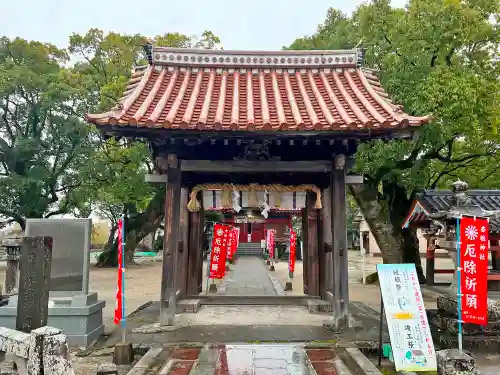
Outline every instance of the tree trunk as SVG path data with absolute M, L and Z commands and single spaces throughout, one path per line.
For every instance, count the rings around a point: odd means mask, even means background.
M 383 185 L 383 194 L 379 192 L 378 185 L 367 183 L 361 185 L 349 185 L 350 191 L 361 211 L 380 249 L 384 263 L 388 264 L 409 263 L 415 263 L 420 283 L 426 281 L 423 273 L 419 251 L 418 240 L 414 229 L 402 229 L 401 227 L 411 205 L 411 200 L 407 198 L 406 190 L 402 187 L 394 183 L 388 183 Z
M 159 228 L 163 218 L 164 212 L 165 191 L 164 187 L 158 189 L 144 211 L 140 213 L 134 214 L 126 218 L 125 223 L 125 261 L 127 265 L 133 263 L 134 254 L 137 244 L 145 237 Z M 98 266 L 105 267 L 117 267 L 117 255 L 118 243 L 116 238 L 111 247 L 100 254 L 98 261 Z

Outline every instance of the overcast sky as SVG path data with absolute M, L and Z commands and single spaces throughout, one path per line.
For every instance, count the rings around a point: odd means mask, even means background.
M 248 1 L 234 0 L 146 0 L 0 0 L 0 35 L 50 42 L 62 47 L 67 45 L 69 35 L 74 32 L 83 33 L 92 28 L 131 34 L 139 33 L 150 37 L 167 32 L 178 32 L 190 35 L 199 35 L 205 30 L 210 30 L 220 37 L 224 49 L 260 49 L 265 50 L 280 49 L 298 37 L 314 33 L 318 24 L 322 22 L 329 7 L 335 7 L 347 13 L 351 13 L 362 0 L 252 0 Z M 394 6 L 403 6 L 406 0 L 392 0 Z

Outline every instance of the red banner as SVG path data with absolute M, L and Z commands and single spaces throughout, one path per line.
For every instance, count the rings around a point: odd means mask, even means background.
M 290 236 L 289 260 L 289 272 L 294 272 L 295 266 L 296 248 L 296 244 L 297 240 L 296 233 L 295 231 L 291 231 Z
M 227 252 L 229 260 L 233 260 L 234 254 L 236 253 L 237 247 L 237 241 L 236 237 L 238 232 L 234 229 L 232 227 L 229 231 L 227 248 L 228 250 Z
M 268 248 L 270 260 L 274 258 L 275 240 L 275 230 L 271 229 L 272 230 L 268 230 L 268 237 L 267 235 L 268 242 L 267 246 Z
M 123 219 L 119 219 L 118 223 L 117 236 L 118 248 L 117 246 L 118 260 L 118 267 L 116 301 L 114 312 L 114 324 L 119 324 L 123 318 L 122 305 L 122 290 L 123 282 L 122 278 L 123 274 Z
M 227 234 L 229 227 L 222 224 L 215 224 L 214 226 L 212 244 L 212 250 L 210 254 L 210 271 L 209 278 L 220 279 L 224 277 L 226 265 L 227 248 L 226 244 L 227 240 Z
M 489 227 L 488 221 L 484 219 L 465 217 L 460 220 L 460 267 L 462 271 L 461 275 L 460 286 L 462 313 L 462 322 L 483 325 L 487 325 L 487 286 L 488 264 L 489 238 L 488 239 Z

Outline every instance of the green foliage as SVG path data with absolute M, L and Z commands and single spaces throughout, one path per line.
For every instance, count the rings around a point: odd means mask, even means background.
M 420 131 L 418 139 L 410 141 L 373 142 L 361 146 L 357 155 L 357 168 L 375 184 L 384 181 L 393 181 L 407 188 L 410 195 L 414 192 L 429 187 L 441 186 L 457 176 L 465 177 L 472 186 L 481 185 L 486 181 L 498 185 L 493 179 L 494 171 L 477 168 L 481 165 L 497 164 L 499 155 L 497 151 L 500 89 L 498 79 L 498 25 L 499 3 L 494 0 L 473 1 L 443 0 L 411 0 L 405 9 L 391 8 L 389 0 L 378 0 L 362 5 L 349 17 L 333 9 L 329 10 L 325 21 L 314 35 L 296 40 L 289 48 L 295 49 L 326 48 L 352 48 L 359 43 L 366 49 L 365 64 L 378 70 L 383 85 L 395 102 L 404 106 L 405 111 L 411 115 L 433 115 L 434 122 Z
M 117 104 L 134 67 L 147 64 L 142 47 L 149 39 L 140 35 L 124 35 L 91 29 L 86 34 L 71 34 L 68 50 L 59 49 L 52 45 L 16 39 L 0 38 L 0 217 L 17 220 L 22 226 L 26 217 L 43 217 L 69 213 L 86 217 L 93 211 L 115 223 L 122 214 L 129 216 L 130 222 L 136 226 L 140 237 L 145 234 L 139 227 L 157 229 L 160 215 L 164 193 L 161 187 L 144 183 L 144 174 L 152 171 L 149 151 L 144 143 L 100 139 L 100 134 L 84 120 L 85 113 L 106 111 Z M 183 48 L 218 48 L 221 40 L 211 32 L 206 30 L 198 39 L 177 33 L 168 33 L 154 37 L 152 41 L 155 45 Z
M 18 38 L 13 40 L 0 38 L 0 216 L 16 219 L 23 227 L 25 217 L 47 217 L 52 215 L 74 211 L 84 213 L 86 208 L 72 193 L 72 189 L 82 183 L 78 170 L 89 160 L 93 147 L 93 141 L 88 135 L 90 131 L 82 116 L 88 104 L 78 83 L 80 78 L 73 75 L 70 69 L 65 67 L 69 57 L 66 51 L 58 49 L 53 45 L 27 41 Z

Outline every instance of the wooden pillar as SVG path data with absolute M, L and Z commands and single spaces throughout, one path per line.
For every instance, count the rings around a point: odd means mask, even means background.
M 189 223 L 188 254 L 187 279 L 187 295 L 198 295 L 199 293 L 198 288 L 201 283 L 200 276 L 200 270 L 202 270 L 202 265 L 203 261 L 202 257 L 203 249 L 203 208 L 198 211 L 189 213 Z
M 306 197 L 305 217 L 306 227 L 306 235 L 307 241 L 304 242 L 304 246 L 307 250 L 304 259 L 307 258 L 308 280 L 308 294 L 312 296 L 320 296 L 320 290 L 319 286 L 320 282 L 318 244 L 318 210 L 314 209 L 316 195 L 311 192 L 307 192 Z
M 496 250 L 499 248 L 500 241 L 496 240 L 490 240 L 490 249 L 494 249 L 494 251 L 491 251 L 492 266 L 492 270 L 496 270 L 496 271 L 500 270 L 500 251 Z
M 434 236 L 430 235 L 426 235 L 427 244 L 426 259 L 426 284 L 429 286 L 433 286 L 435 283 L 435 240 Z
M 188 196 L 188 188 L 181 188 L 180 211 L 179 235 L 178 240 L 177 285 L 177 290 L 179 291 L 181 299 L 187 295 L 187 285 L 188 263 L 188 231 L 189 211 L 187 210 Z
M 302 255 L 303 277 L 303 292 L 306 296 L 310 294 L 309 284 L 310 278 L 309 273 L 310 275 L 309 268 L 309 250 L 308 246 L 309 240 L 309 236 L 307 214 L 307 209 L 302 209 Z
M 318 262 L 319 264 L 319 278 L 320 282 L 319 286 L 321 298 L 328 301 L 329 299 L 329 295 L 333 294 L 332 269 L 332 231 L 331 200 L 331 189 L 327 188 L 322 191 L 322 208 L 319 212 L 319 220 L 318 224 L 319 230 L 318 240 L 319 258 Z
M 164 221 L 165 219 L 163 260 L 161 290 L 160 310 L 160 325 L 174 325 L 176 307 L 176 303 L 177 285 L 176 287 L 178 246 L 177 244 L 179 229 L 180 199 L 181 197 L 181 171 L 178 159 L 175 154 L 169 154 L 168 159 L 167 184 L 166 189 L 165 210 Z
M 333 303 L 335 326 L 338 328 L 344 328 L 348 326 L 348 307 L 349 301 L 348 278 L 347 238 L 346 198 L 345 171 L 345 155 L 336 155 L 331 177 L 332 231 L 333 292 Z
M 198 283 L 198 293 L 202 293 L 203 283 L 203 274 L 204 270 L 203 263 L 203 253 L 205 250 L 205 225 L 204 206 L 202 194 L 201 193 L 199 198 L 200 204 L 200 230 L 198 238 L 199 244 L 199 252 L 197 257 Z

